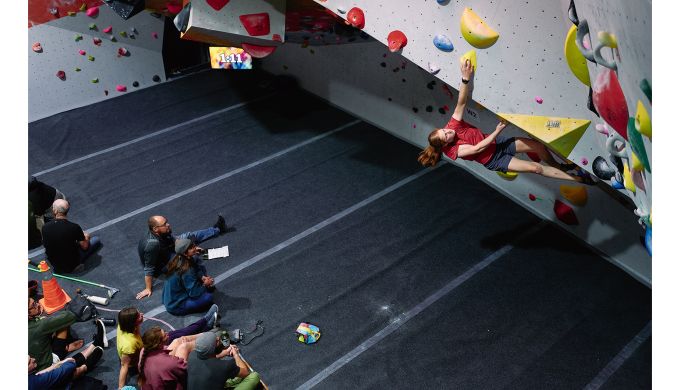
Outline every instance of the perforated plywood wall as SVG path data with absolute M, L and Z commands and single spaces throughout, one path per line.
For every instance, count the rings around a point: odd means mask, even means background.
M 67 16 L 29 28 L 27 54 L 29 58 L 28 80 L 29 112 L 29 122 L 68 110 L 83 106 L 154 85 L 165 80 L 162 50 L 164 24 L 163 19 L 152 16 L 147 12 L 142 12 L 125 21 L 106 6 L 100 6 L 97 17 L 91 18 L 81 11 L 73 16 Z M 33 43 L 40 43 L 43 51 L 35 52 L 32 48 Z M 117 86 L 125 86 L 128 92 L 117 92 Z M 63 80 L 57 76 L 58 70 L 64 72 Z M 110 26 L 111 32 L 104 32 Z
M 380 42 L 355 45 L 308 47 L 285 45 L 263 61 L 267 71 L 296 76 L 303 87 L 361 118 L 413 144 L 425 147 L 429 131 L 445 124 L 451 116 L 457 97 L 456 88 L 460 80 L 459 57 L 472 48 L 460 34 L 460 15 L 467 4 L 451 1 L 442 7 L 434 0 L 415 3 L 410 1 L 380 2 L 366 1 L 344 2 L 330 0 L 319 3 L 345 17 L 353 6 L 362 7 L 366 20 L 364 30 Z M 497 112 L 503 113 L 577 118 L 592 122 L 568 157 L 589 170 L 594 158 L 605 153 L 606 137 L 595 130 L 595 124 L 603 122 L 587 108 L 588 88 L 572 74 L 563 56 L 564 41 L 571 24 L 566 13 L 569 4 L 532 2 L 499 2 L 471 5 L 501 36 L 489 49 L 477 49 L 478 68 L 473 97 L 476 102 L 469 105 L 465 119 L 489 133 L 498 121 Z M 645 233 L 638 224 L 638 217 L 609 194 L 596 187 L 584 187 L 523 173 L 512 180 L 507 180 L 477 164 L 457 161 L 463 167 L 536 214 L 553 221 L 602 252 L 615 263 L 645 283 L 651 284 L 651 258 L 639 240 Z M 386 36 L 396 28 L 407 34 L 408 42 L 401 52 L 393 53 L 388 50 Z M 554 210 L 559 202 L 573 211 L 578 223 L 571 225 L 558 219 Z M 448 34 L 455 49 L 447 53 L 436 48 L 432 41 L 436 34 Z M 505 130 L 506 135 L 528 135 L 515 125 Z M 442 68 L 435 76 L 429 73 L 432 63 Z M 537 96 L 544 100 L 541 105 L 535 100 Z M 587 199 L 579 199 L 585 192 Z

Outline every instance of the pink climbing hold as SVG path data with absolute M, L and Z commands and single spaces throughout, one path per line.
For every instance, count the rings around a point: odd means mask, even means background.
M 40 43 L 38 42 L 34 42 L 32 46 L 32 50 L 37 53 L 43 52 L 42 51 L 42 47 Z
M 581 161 L 581 165 L 586 166 L 588 165 L 589 161 L 587 158 L 583 157 L 582 156 L 580 163 Z
M 112 33 L 112 26 L 108 26 L 108 27 L 102 30 L 105 33 Z
M 102 42 L 103 41 L 99 38 L 95 37 L 94 39 L 93 37 L 93 43 L 98 46 L 100 46 Z
M 152 36 L 154 39 L 158 39 L 158 33 L 156 32 L 152 32 Z
M 354 27 L 359 29 L 363 29 L 365 25 L 365 18 L 364 13 L 359 7 L 354 7 L 348 11 L 347 16 L 347 21 Z
M 388 42 L 388 47 L 391 52 L 395 52 L 401 49 L 407 45 L 408 40 L 406 36 L 402 31 L 398 30 L 394 30 L 388 34 L 387 40 Z
M 554 212 L 558 219 L 564 223 L 568 225 L 578 225 L 579 222 L 573 209 L 568 205 L 564 203 L 559 200 L 555 200 L 554 207 Z
M 262 58 L 266 57 L 275 51 L 277 47 L 275 46 L 267 46 L 255 45 L 246 43 L 242 43 L 242 47 L 246 53 L 248 53 L 251 57 L 258 58 Z
M 537 96 L 536 95 L 535 100 L 538 104 L 542 104 L 543 103 L 543 99 L 539 96 Z
M 93 18 L 97 16 L 99 12 L 98 7 L 92 7 L 88 9 L 87 9 L 86 13 L 88 17 L 93 17 Z
M 79 49 L 79 54 L 84 56 L 85 54 L 86 56 L 86 52 L 85 51 L 81 49 L 80 51 Z
M 64 71 L 63 70 L 59 70 L 56 74 L 56 75 L 59 79 L 64 80 L 66 79 L 66 75 Z
M 126 86 L 122 85 L 117 85 L 116 88 L 117 91 L 120 92 L 126 92 L 127 90 Z
M 607 130 L 607 126 L 603 124 L 597 124 L 596 126 L 596 130 L 600 133 L 606 136 L 609 136 L 609 131 Z
M 219 11 L 225 6 L 229 3 L 230 0 L 206 0 L 206 1 L 214 10 Z

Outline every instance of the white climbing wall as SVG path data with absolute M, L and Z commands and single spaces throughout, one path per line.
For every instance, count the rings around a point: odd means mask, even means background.
M 154 74 L 160 77 L 159 82 L 166 81 L 162 55 L 162 48 L 164 25 L 163 17 L 157 18 L 144 10 L 126 21 L 116 14 L 107 5 L 102 5 L 96 18 L 88 17 L 83 11 L 71 16 L 66 16 L 28 28 L 28 69 L 29 121 L 33 121 L 71 109 L 87 105 L 157 84 L 153 79 Z M 33 52 L 32 44 L 38 41 L 44 50 L 40 53 Z M 130 53 L 126 56 L 118 56 L 118 48 L 124 48 Z M 65 80 L 59 79 L 56 75 L 60 69 L 66 73 Z M 127 92 L 117 92 L 117 84 L 127 87 Z M 101 46 L 94 45 L 93 38 L 101 38 Z M 111 33 L 102 32 L 109 26 L 113 27 Z M 97 26 L 93 31 L 89 26 L 93 23 Z M 76 41 L 76 35 L 81 35 L 83 39 Z M 85 51 L 85 55 L 78 54 L 80 50 Z M 94 61 L 89 61 L 88 56 L 94 57 Z M 115 37 L 116 42 L 111 41 L 109 37 Z M 92 79 L 98 79 L 98 83 L 92 83 Z M 136 80 L 138 87 L 132 86 Z
M 564 40 L 571 24 L 567 16 L 568 2 L 515 1 L 471 2 L 445 1 L 443 5 L 434 0 L 415 3 L 411 1 L 380 2 L 327 0 L 318 2 L 343 17 L 355 5 L 364 11 L 366 21 L 363 30 L 380 42 L 359 44 L 313 47 L 285 44 L 263 61 L 265 69 L 275 73 L 295 76 L 303 87 L 343 109 L 405 140 L 421 147 L 425 146 L 427 134 L 434 128 L 443 126 L 452 114 L 460 78 L 459 57 L 473 47 L 464 40 L 460 31 L 460 16 L 466 6 L 471 7 L 493 28 L 501 34 L 499 40 L 488 49 L 476 49 L 478 66 L 473 97 L 477 103 L 471 104 L 465 119 L 488 132 L 496 125 L 498 112 L 544 116 L 579 118 L 593 121 L 568 158 L 588 169 L 596 156 L 609 157 L 605 149 L 606 137 L 595 130 L 595 125 L 605 123 L 587 108 L 588 88 L 571 73 L 563 55 Z M 567 183 L 523 173 L 510 182 L 474 163 L 456 162 L 534 213 L 553 221 L 591 245 L 643 283 L 651 285 L 651 258 L 639 241 L 644 232 L 638 224 L 638 217 L 609 193 L 595 187 L 585 187 L 587 202 L 582 205 L 561 195 L 560 186 Z M 404 31 L 409 43 L 398 53 L 388 52 L 386 38 L 389 32 L 396 29 Z M 553 209 L 557 200 L 571 207 L 578 221 L 578 225 L 568 225 L 558 220 Z M 432 41 L 436 34 L 447 34 L 455 49 L 448 53 L 436 49 Z M 638 190 L 636 195 L 621 189 L 621 195 L 633 197 L 637 206 L 649 195 Z M 518 128 L 509 125 L 505 135 L 527 135 Z M 428 72 L 431 64 L 442 69 L 434 76 Z M 622 88 L 631 88 L 637 81 L 632 80 Z M 645 60 L 651 65 L 651 50 Z M 649 188 L 652 174 L 647 173 Z M 639 88 L 630 96 L 637 96 Z M 544 103 L 536 103 L 539 96 Z M 651 143 L 648 150 L 651 159 Z

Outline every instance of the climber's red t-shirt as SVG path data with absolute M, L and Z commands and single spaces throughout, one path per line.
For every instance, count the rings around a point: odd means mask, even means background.
M 464 121 L 459 121 L 453 118 L 443 128 L 454 130 L 456 134 L 456 138 L 453 144 L 446 145 L 442 149 L 443 153 L 453 160 L 457 160 L 459 146 L 464 144 L 471 145 L 475 145 L 483 140 L 488 135 L 483 133 L 477 128 Z M 478 154 L 462 157 L 463 160 L 476 161 L 482 164 L 489 162 L 496 149 L 496 141 L 494 140 L 487 148 Z

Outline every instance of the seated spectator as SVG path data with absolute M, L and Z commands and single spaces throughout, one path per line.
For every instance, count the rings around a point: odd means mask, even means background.
M 212 227 L 205 229 L 191 232 L 183 233 L 176 237 L 172 235 L 172 230 L 167 218 L 160 216 L 153 216 L 148 219 L 148 231 L 145 237 L 138 243 L 138 254 L 144 269 L 145 290 L 140 291 L 137 295 L 137 300 L 152 295 L 153 279 L 163 273 L 167 270 L 166 266 L 174 254 L 174 246 L 177 238 L 188 238 L 197 244 L 219 235 L 224 234 L 228 231 L 224 218 L 218 214 L 218 220 Z
M 140 352 L 144 344 L 140 331 L 141 324 L 144 320 L 143 314 L 133 307 L 121 309 L 118 315 L 118 325 L 116 342 L 117 344 L 117 350 L 121 364 L 118 387 L 120 388 L 124 387 L 127 381 L 128 374 L 134 375 L 138 371 Z M 163 341 L 164 345 L 171 351 L 177 350 L 176 354 L 185 359 L 189 351 L 193 349 L 193 344 L 196 338 L 196 334 L 213 328 L 216 324 L 218 316 L 218 305 L 213 305 L 204 317 L 184 328 L 167 333 Z M 188 344 L 180 349 L 181 344 Z
M 47 257 L 55 272 L 60 273 L 64 273 L 81 272 L 84 268 L 84 261 L 98 249 L 101 244 L 98 237 L 89 235 L 82 230 L 80 226 L 67 220 L 67 216 L 70 207 L 68 201 L 61 199 L 57 199 L 54 203 L 52 208 L 55 216 L 55 219 L 45 224 L 42 231 L 43 243 Z
M 28 386 L 29 390 L 43 390 L 67 388 L 71 381 L 75 380 L 83 376 L 86 372 L 91 371 L 102 356 L 103 352 L 102 348 L 91 344 L 88 348 L 72 357 L 60 361 L 40 371 L 36 372 L 37 366 L 36 360 L 29 355 L 28 360 Z
M 197 337 L 194 349 L 189 355 L 188 364 L 188 373 L 187 390 L 222 390 L 228 385 L 235 384 L 234 388 L 238 390 L 254 390 L 259 384 L 259 374 L 255 372 L 250 372 L 247 365 L 240 356 L 239 349 L 236 345 L 230 345 L 225 348 L 216 332 L 204 332 Z
M 41 233 L 37 226 L 36 217 L 34 213 L 32 202 L 29 199 L 28 204 L 28 249 L 30 250 L 38 247 L 42 245 L 42 238 Z
M 29 189 L 28 198 L 33 207 L 33 212 L 36 218 L 37 229 L 41 230 L 44 223 L 48 222 L 54 218 L 52 210 L 52 206 L 55 200 L 60 199 L 66 199 L 63 193 L 61 193 L 58 189 L 39 181 L 34 177 L 30 178 L 28 188 Z
M 168 266 L 167 278 L 164 285 L 162 301 L 169 313 L 176 315 L 183 315 L 203 311 L 211 305 L 213 301 L 212 293 L 207 290 L 214 286 L 214 278 L 205 275 L 205 270 L 198 255 L 198 247 L 188 239 L 178 239 L 175 244 L 175 252 L 177 253 Z
M 48 316 L 43 316 L 44 308 L 40 302 L 29 297 L 28 302 L 28 352 L 35 360 L 37 366 L 37 370 L 42 370 L 47 368 L 53 363 L 53 353 L 57 355 L 59 359 L 64 359 L 68 354 L 81 348 L 84 343 L 82 339 L 76 340 L 70 337 L 70 326 L 76 321 L 76 317 L 71 311 L 61 311 Z

